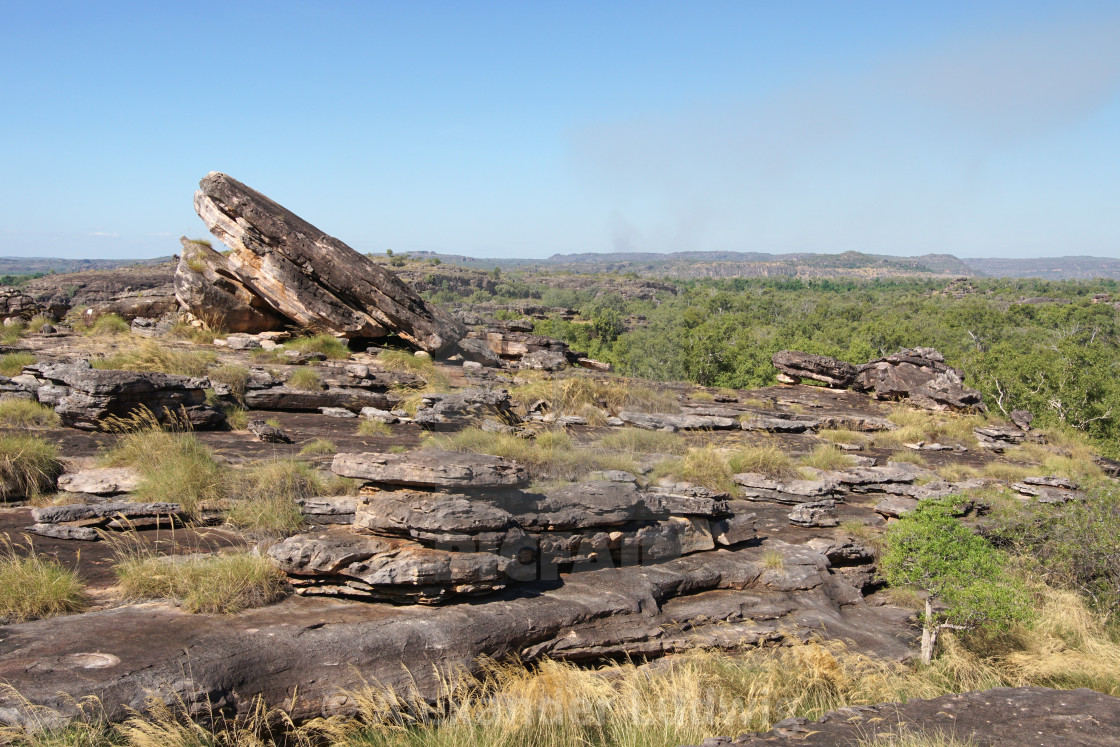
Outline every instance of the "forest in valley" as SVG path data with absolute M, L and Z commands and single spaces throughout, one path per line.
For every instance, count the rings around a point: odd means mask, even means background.
M 980 389 L 993 412 L 1029 409 L 1039 425 L 1072 427 L 1087 434 L 1104 452 L 1116 457 L 1120 423 L 1120 312 L 1112 299 L 1120 300 L 1120 283 L 1114 280 L 1070 281 L 971 278 L 963 280 L 901 278 L 868 280 L 745 278 L 729 279 L 667 280 L 678 292 L 661 292 L 647 300 L 626 300 L 618 293 L 550 287 L 515 273 L 508 273 L 490 294 L 481 290 L 465 297 L 444 289 L 429 295 L 440 302 L 507 303 L 530 298 L 544 306 L 572 308 L 580 313 L 573 321 L 556 316 L 536 322 L 534 332 L 563 339 L 576 349 L 609 363 L 621 374 L 664 381 L 682 380 L 713 387 L 756 387 L 776 383 L 770 356 L 783 348 L 834 356 L 858 365 L 905 347 L 928 346 L 942 351 L 947 363 L 963 370 L 970 385 Z

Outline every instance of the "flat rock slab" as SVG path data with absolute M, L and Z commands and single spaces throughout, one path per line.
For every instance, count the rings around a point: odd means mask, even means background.
M 713 416 L 662 414 L 623 411 L 617 416 L 622 422 L 636 427 L 653 430 L 728 430 L 740 427 L 738 422 L 734 418 Z
M 421 487 L 460 488 L 486 488 L 523 486 L 529 482 L 529 476 L 524 467 L 500 457 L 430 449 L 424 449 L 402 454 L 380 453 L 340 453 L 335 456 L 331 468 L 335 474 L 382 484 Z
M 743 735 L 737 738 L 716 737 L 705 740 L 702 747 L 736 747 L 777 743 L 822 747 L 863 744 L 874 735 L 936 735 L 982 747 L 1031 745 L 1037 747 L 1102 747 L 1120 744 L 1120 699 L 1084 688 L 1063 690 L 1035 687 L 998 688 L 905 703 L 847 707 L 827 714 L 817 721 L 794 717 L 780 722 L 769 732 Z
M 246 714 L 259 693 L 269 706 L 285 706 L 296 719 L 351 712 L 355 706 L 341 693 L 371 683 L 406 690 L 415 686 L 422 697 L 434 698 L 447 671 L 476 666 L 477 658 L 546 655 L 579 660 L 640 653 L 653 657 L 698 646 L 737 647 L 746 641 L 775 640 L 786 631 L 852 640 L 858 648 L 892 658 L 909 656 L 912 639 L 905 610 L 865 605 L 857 590 L 828 571 L 826 558 L 808 549 L 778 543 L 769 547 L 702 553 L 651 566 L 594 570 L 504 593 L 494 602 L 437 607 L 408 607 L 295 597 L 272 606 L 231 616 L 187 614 L 166 605 L 141 605 L 7 626 L 0 642 L 0 678 L 14 689 L 0 693 L 0 721 L 25 724 L 55 714 L 59 723 L 75 715 L 81 698 L 96 695 L 110 720 L 125 718 L 129 708 L 141 710 L 150 694 L 172 704 L 178 700 L 201 714 L 209 704 Z M 783 554 L 783 570 L 766 569 L 764 555 L 768 548 Z M 775 610 L 763 619 L 750 618 L 763 609 Z M 47 709 L 29 713 L 33 704 Z
M 61 475 L 57 482 L 58 489 L 65 492 L 98 495 L 111 495 L 130 492 L 136 489 L 141 478 L 134 470 L 127 468 L 96 468 Z
M 94 519 L 114 519 L 119 517 L 127 519 L 145 518 L 163 516 L 178 516 L 183 512 L 180 504 L 163 502 L 143 503 L 115 501 L 88 505 L 83 504 L 40 507 L 32 510 L 32 516 L 36 523 L 49 523 L 53 524 Z

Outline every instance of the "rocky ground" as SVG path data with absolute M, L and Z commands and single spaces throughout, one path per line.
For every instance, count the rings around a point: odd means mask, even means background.
M 137 293 L 110 301 L 131 326 L 102 333 L 84 326 L 108 310 L 38 326 L 1 352 L 26 354 L 18 374 L 0 378 L 0 398 L 36 402 L 58 415 L 58 424 L 31 427 L 38 438 L 59 445 L 61 469 L 41 496 L 6 486 L 0 531 L 77 571 L 89 590 L 86 612 L 0 627 L 0 677 L 14 688 L 0 696 L 0 720 L 28 725 L 66 721 L 86 696 L 97 696 L 110 719 L 120 719 L 153 695 L 169 703 L 246 712 L 258 695 L 298 719 L 352 710 L 346 694 L 369 681 L 434 697 L 445 672 L 474 667 L 480 657 L 593 661 L 656 658 L 699 647 L 734 649 L 821 637 L 848 641 L 855 650 L 899 661 L 915 654 L 914 611 L 883 590 L 875 574 L 876 537 L 923 498 L 968 492 L 978 513 L 996 489 L 1015 500 L 1060 503 L 1084 498 L 1071 474 L 1050 474 L 1040 466 L 1047 455 L 1070 458 L 1068 447 L 1030 429 L 1029 412 L 1009 422 L 984 414 L 979 397 L 932 349 L 905 350 L 861 367 L 791 352 L 774 360 L 786 384 L 748 392 L 626 380 L 559 342 L 532 335 L 530 320 L 498 321 L 483 307 L 454 316 L 423 301 L 399 278 L 372 290 L 353 275 L 307 272 L 297 244 L 283 263 L 240 214 L 265 227 L 266 200 L 208 176 L 196 204 L 237 250 L 230 259 L 189 244 L 175 276 L 174 309 L 151 315 Z M 147 473 L 102 462 L 120 438 L 121 423 L 143 409 L 191 433 L 230 475 L 275 458 L 304 463 L 350 490 L 301 499 L 302 526 L 265 534 L 226 521 L 242 497 L 232 493 L 192 511 L 177 502 L 143 500 Z M 192 557 L 246 551 L 265 557 L 285 576 L 285 598 L 231 615 L 189 613 L 170 599 L 136 601 L 121 593 L 115 572 L 123 536 L 158 555 Z M 1074 693 L 1044 713 L 1069 734 L 1105 706 Z M 218 304 L 223 319 L 269 330 L 208 332 L 200 304 Z M 339 340 L 324 354 L 300 330 L 328 317 Z M 364 269 L 343 244 L 304 225 L 299 236 Z M 12 315 L 50 314 L 49 306 L 8 295 Z M 913 703 L 889 717 L 921 721 L 927 713 Z M 286 277 L 278 292 L 264 280 Z

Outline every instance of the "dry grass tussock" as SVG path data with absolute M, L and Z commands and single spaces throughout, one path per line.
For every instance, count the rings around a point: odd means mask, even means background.
M 589 471 L 599 469 L 615 469 L 637 472 L 637 466 L 629 455 L 607 453 L 588 446 L 576 444 L 569 434 L 561 430 L 542 431 L 533 438 L 524 438 L 511 434 L 487 432 L 477 428 L 468 428 L 454 434 L 432 436 L 426 439 L 425 446 L 455 451 L 489 454 L 510 459 L 526 467 L 534 479 L 574 481 L 585 477 Z
M 18 399 L 2 399 L 0 403 L 0 425 L 23 429 L 37 427 L 57 427 L 60 423 L 60 418 L 51 407 L 44 405 L 32 400 Z
M 13 377 L 19 375 L 25 366 L 32 365 L 37 362 L 37 358 L 34 354 L 23 352 L 12 352 L 0 355 L 0 375 L 9 377 Z
M 197 554 L 178 556 L 157 555 L 138 545 L 122 544 L 117 550 L 118 556 L 113 568 L 122 594 L 130 600 L 167 599 L 176 600 L 184 610 L 193 613 L 211 613 L 232 614 L 248 608 L 263 606 L 277 601 L 287 593 L 283 575 L 268 558 L 243 552 L 213 555 Z
M 317 471 L 309 465 L 293 459 L 272 459 L 254 463 L 243 470 L 231 471 L 227 476 L 225 492 L 227 496 L 227 520 L 234 526 L 246 531 L 251 535 L 270 537 L 287 536 L 298 532 L 305 522 L 298 501 L 318 496 L 341 495 L 355 491 L 356 487 L 353 481 Z
M 303 391 L 318 391 L 325 388 L 318 373 L 312 368 L 301 367 L 295 369 L 289 376 L 286 382 L 287 386 L 291 388 Z
M 245 366 L 234 364 L 225 364 L 211 369 L 207 375 L 211 382 L 223 384 L 229 386 L 231 393 L 239 397 L 245 393 L 250 375 L 249 369 Z
M 931 411 L 896 408 L 887 418 L 899 428 L 875 433 L 872 438 L 873 445 L 882 448 L 893 448 L 920 441 L 941 443 L 947 445 L 962 445 L 968 448 L 976 448 L 978 443 L 972 429 L 985 425 L 987 421 L 983 416 Z
M 135 347 L 104 357 L 91 360 L 93 367 L 103 369 L 154 372 L 196 377 L 206 377 L 209 367 L 216 361 L 216 355 L 210 351 L 180 350 L 165 346 L 153 340 L 145 340 Z
M 837 444 L 866 444 L 871 438 L 871 434 L 861 432 L 848 429 L 823 429 L 818 432 L 818 436 L 822 439 L 830 443 Z
M 388 424 L 378 421 L 370 419 L 361 419 L 358 424 L 356 431 L 358 435 L 370 437 L 382 437 L 392 435 L 392 430 Z
M 847 454 L 829 444 L 821 444 L 808 454 L 802 457 L 800 461 L 802 466 L 828 471 L 841 471 L 853 466 L 854 460 Z
M 627 427 L 616 430 L 600 439 L 599 446 L 606 450 L 635 454 L 680 454 L 687 451 L 687 442 L 679 433 L 667 432 Z
M 388 692 L 375 683 L 349 694 L 358 716 L 321 719 L 293 728 L 277 713 L 266 719 L 262 708 L 241 724 L 217 720 L 220 739 L 180 718 L 177 711 L 162 706 L 113 728 L 95 720 L 69 729 L 70 741 L 42 734 L 23 738 L 28 746 L 122 744 L 137 747 L 160 745 L 281 745 L 266 723 L 287 725 L 287 745 L 329 744 L 334 746 L 517 747 L 528 744 L 543 747 L 661 747 L 674 744 L 695 744 L 710 736 L 767 730 L 780 719 L 798 715 L 813 719 L 839 707 L 924 698 L 1000 686 L 1093 687 L 1103 692 L 1120 693 L 1119 645 L 1073 595 L 1041 589 L 1040 615 L 1031 628 L 1021 628 L 999 640 L 971 641 L 946 635 L 941 654 L 930 667 L 911 667 L 856 653 L 840 642 L 813 642 L 733 652 L 693 651 L 645 667 L 624 661 L 591 669 L 546 660 L 532 665 L 484 663 L 480 677 L 446 676 L 441 695 L 433 704 L 410 692 Z M 898 734 L 867 745 L 957 747 L 934 733 Z
M 651 476 L 656 480 L 670 478 L 677 481 L 682 481 L 737 495 L 738 487 L 732 479 L 734 472 L 729 464 L 727 453 L 711 445 L 702 447 L 689 448 L 683 455 L 665 460 L 656 465 Z
M 0 436 L 0 500 L 8 500 L 12 498 L 33 497 L 38 494 L 53 489 L 55 480 L 62 470 L 58 457 L 58 449 L 57 445 L 33 436 L 25 435 L 5 434 Z
M 674 393 L 667 390 L 659 390 L 621 379 L 600 380 L 585 376 L 572 375 L 562 378 L 531 380 L 510 389 L 511 397 L 527 406 L 539 400 L 547 401 L 552 412 L 565 415 L 580 415 L 588 405 L 601 408 L 614 415 L 624 410 L 654 413 L 676 413 L 680 411 L 680 406 Z
M 161 424 L 151 412 L 144 410 L 128 419 L 118 419 L 110 424 L 111 429 L 121 433 L 118 442 L 102 459 L 105 466 L 132 467 L 140 473 L 141 481 L 133 496 L 136 500 L 178 502 L 189 515 L 196 516 L 203 507 L 220 505 L 225 495 L 224 470 L 214 459 L 211 451 L 181 424 L 178 428 Z
M 5 534 L 0 540 L 0 621 L 7 623 L 17 623 L 29 620 L 81 612 L 86 602 L 83 584 L 75 573 L 59 564 L 55 559 L 38 554 L 30 541 L 25 548 L 15 546 Z
M 23 337 L 27 330 L 27 326 L 23 321 L 18 321 L 13 323 L 4 325 L 0 325 L 0 343 L 7 345 L 14 345 Z
M 297 351 L 301 353 L 321 353 L 329 359 L 338 360 L 345 360 L 349 358 L 350 352 L 346 342 L 329 334 L 324 333 L 295 338 L 281 346 L 285 349 Z
M 744 447 L 731 454 L 729 461 L 733 473 L 761 473 L 773 479 L 787 479 L 799 477 L 798 468 L 790 455 L 774 443 L 764 443 L 762 444 Z

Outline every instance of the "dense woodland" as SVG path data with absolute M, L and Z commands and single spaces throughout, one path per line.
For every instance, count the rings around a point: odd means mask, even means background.
M 465 299 L 445 291 L 434 294 L 437 300 L 504 301 L 531 298 L 547 305 L 578 309 L 581 320 L 550 319 L 537 323 L 536 332 L 564 339 L 574 347 L 613 364 L 620 373 L 659 380 L 685 380 L 709 386 L 754 387 L 775 383 L 771 354 L 786 348 L 833 356 L 858 364 L 905 347 L 932 346 L 965 372 L 970 384 L 980 389 L 993 410 L 1031 409 L 1040 425 L 1064 425 L 1085 431 L 1106 453 L 1115 456 L 1120 428 L 1120 383 L 1116 375 L 1120 354 L 1120 311 L 1098 294 L 1110 294 L 1120 300 L 1118 281 L 1050 281 L 1015 279 L 975 279 L 947 284 L 944 279 L 852 280 L 753 279 L 672 281 L 679 293 L 660 293 L 655 300 L 627 301 L 616 295 L 542 287 L 509 273 L 491 294 L 477 292 Z

